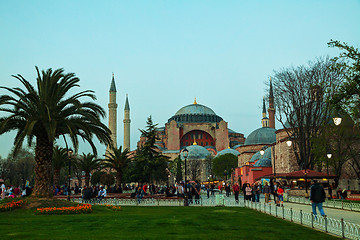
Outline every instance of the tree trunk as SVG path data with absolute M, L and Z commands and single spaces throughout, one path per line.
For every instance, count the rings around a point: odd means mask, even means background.
M 122 178 L 122 174 L 118 172 L 117 171 L 116 178 L 116 183 L 117 187 L 121 186 Z
M 54 169 L 54 171 L 53 182 L 55 187 L 59 185 L 60 171 L 60 169 Z
M 32 195 L 36 197 L 52 197 L 51 178 L 51 161 L 53 150 L 53 143 L 48 141 L 48 139 L 45 133 L 43 136 L 36 136 L 35 159 L 36 163 L 35 170 L 35 184 L 34 189 Z
M 85 186 L 89 187 L 90 185 L 90 173 L 89 172 L 85 172 Z

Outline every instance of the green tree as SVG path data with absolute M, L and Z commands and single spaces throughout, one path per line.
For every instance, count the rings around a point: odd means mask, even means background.
M 133 167 L 132 172 L 133 179 L 137 181 L 153 183 L 155 181 L 167 180 L 167 176 L 166 169 L 168 166 L 168 157 L 164 156 L 160 153 L 158 149 L 155 145 L 156 140 L 158 140 L 156 128 L 157 124 L 153 124 L 151 116 L 147 120 L 147 126 L 145 130 L 140 130 L 141 134 L 145 137 L 146 140 L 144 144 L 137 149 L 132 166 Z
M 35 196 L 52 197 L 51 180 L 51 163 L 54 141 L 62 135 L 68 135 L 73 143 L 75 150 L 78 148 L 78 137 L 80 137 L 91 145 L 95 154 L 96 150 L 93 140 L 94 134 L 102 144 L 111 144 L 110 131 L 100 120 L 105 116 L 105 111 L 98 105 L 92 102 L 81 102 L 82 97 L 88 97 L 92 100 L 96 99 L 93 91 L 88 90 L 79 92 L 69 97 L 65 96 L 76 87 L 79 87 L 79 79 L 73 73 L 65 74 L 63 69 L 41 71 L 36 67 L 37 75 L 36 84 L 37 88 L 35 88 L 23 77 L 19 74 L 13 77 L 20 81 L 24 88 L 18 88 L 0 87 L 10 93 L 10 95 L 0 95 L 0 102 L 1 111 L 9 114 L 0 118 L 0 134 L 14 130 L 18 131 L 14 141 L 15 149 L 14 154 L 19 150 L 22 145 L 23 141 L 27 138 L 29 146 L 34 138 L 36 138 L 35 147 L 35 184 L 33 194 Z
M 11 152 L 6 159 L 2 159 L 0 163 L 0 178 L 4 179 L 6 183 L 16 186 L 21 186 L 25 184 L 26 180 L 32 182 L 35 163 L 34 158 L 34 153 L 29 150 L 21 148 L 16 156 L 13 156 L 13 153 Z
M 77 160 L 75 164 L 77 169 L 78 169 L 85 172 L 85 185 L 88 186 L 89 186 L 90 180 L 90 176 L 91 172 L 92 172 L 99 169 L 101 166 L 101 159 L 97 159 L 95 155 L 90 153 L 87 154 L 83 153 Z
M 68 152 L 66 148 L 62 148 L 58 146 L 55 146 L 53 150 L 52 160 L 53 176 L 53 183 L 56 187 L 57 186 L 59 185 L 60 173 L 61 169 L 67 165 L 68 159 Z
M 345 75 L 345 81 L 341 84 L 339 89 L 333 97 L 332 102 L 336 104 L 339 109 L 343 109 L 347 111 L 350 115 L 355 123 L 358 124 L 360 123 L 360 64 L 360 53 L 359 49 L 352 46 L 349 46 L 346 42 L 342 43 L 338 41 L 331 40 L 328 44 L 329 47 L 336 47 L 342 51 L 339 56 L 332 59 L 335 64 L 333 70 L 340 71 Z
M 231 173 L 232 169 L 232 168 L 236 168 L 238 164 L 238 158 L 234 155 L 230 153 L 228 153 L 214 158 L 213 161 L 213 171 L 215 175 L 220 176 L 224 176 L 224 173 L 226 169 L 226 174 L 227 174 Z
M 183 171 L 184 161 L 182 160 L 181 159 L 179 155 L 178 157 L 174 159 L 174 160 L 170 162 L 169 167 L 170 171 L 175 177 L 177 182 L 180 182 L 183 178 Z
M 112 148 L 112 150 L 107 152 L 105 161 L 104 166 L 104 167 L 108 167 L 116 171 L 116 182 L 117 186 L 120 186 L 122 182 L 123 178 L 123 174 L 126 169 L 127 168 L 130 161 L 129 152 L 130 154 L 129 149 L 124 149 L 124 151 L 122 151 L 122 147 L 121 145 L 118 149 L 116 148 Z

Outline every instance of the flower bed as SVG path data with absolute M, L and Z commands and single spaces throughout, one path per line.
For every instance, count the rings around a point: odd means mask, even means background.
M 106 207 L 115 211 L 121 211 L 122 210 L 121 206 L 107 205 L 105 205 Z
M 74 214 L 91 213 L 92 211 L 92 206 L 89 204 L 82 204 L 84 205 L 79 205 L 75 207 L 62 207 L 58 208 L 54 207 L 46 208 L 38 208 L 35 210 L 35 214 L 38 215 L 44 214 L 45 215 L 61 215 Z
M 12 209 L 20 208 L 24 205 L 24 201 L 22 200 L 18 200 L 20 201 L 14 201 L 10 202 L 0 205 L 0 212 L 14 210 Z

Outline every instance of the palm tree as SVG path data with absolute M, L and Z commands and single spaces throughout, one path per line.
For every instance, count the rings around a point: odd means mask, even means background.
M 93 140 L 94 134 L 102 144 L 111 144 L 110 131 L 100 120 L 105 116 L 105 111 L 98 105 L 93 102 L 80 102 L 81 98 L 88 97 L 94 101 L 96 98 L 93 91 L 88 90 L 79 92 L 69 96 L 66 96 L 72 88 L 79 87 L 79 79 L 72 73 L 65 74 L 63 69 L 40 71 L 36 66 L 37 76 L 36 89 L 24 78 L 19 74 L 13 77 L 19 80 L 24 88 L 16 87 L 18 88 L 0 87 L 0 88 L 8 91 L 11 95 L 0 95 L 0 110 L 9 114 L 0 118 L 0 134 L 14 130 L 18 131 L 14 140 L 15 154 L 20 148 L 26 137 L 30 146 L 35 136 L 36 140 L 35 147 L 35 183 L 33 195 L 37 197 L 52 197 L 50 181 L 51 177 L 51 161 L 53 150 L 54 141 L 63 135 L 68 135 L 76 151 L 78 149 L 79 137 L 90 144 L 95 155 L 97 153 Z
M 114 170 L 116 171 L 116 182 L 117 186 L 120 186 L 122 182 L 123 172 L 123 170 L 127 167 L 130 160 L 129 154 L 130 152 L 128 148 L 127 148 L 123 151 L 122 152 L 122 147 L 121 145 L 118 149 L 114 147 L 112 150 L 107 152 L 104 166 Z
M 60 173 L 61 169 L 65 166 L 68 160 L 68 152 L 66 148 L 62 148 L 58 146 L 55 146 L 53 150 L 52 161 L 52 166 L 54 171 L 53 180 L 53 184 L 56 186 L 60 185 L 59 184 Z
M 90 173 L 95 170 L 99 169 L 101 166 L 101 159 L 96 159 L 96 156 L 90 153 L 87 154 L 83 153 L 81 157 L 77 160 L 75 164 L 77 169 L 78 169 L 85 172 L 85 186 L 89 186 L 90 180 Z

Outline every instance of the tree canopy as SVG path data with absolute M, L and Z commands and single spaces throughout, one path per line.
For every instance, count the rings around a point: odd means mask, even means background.
M 232 172 L 232 168 L 236 168 L 238 165 L 238 157 L 230 153 L 228 153 L 214 158 L 213 161 L 213 171 L 215 175 L 222 178 L 222 175 L 223 177 L 225 173 L 226 175 Z

